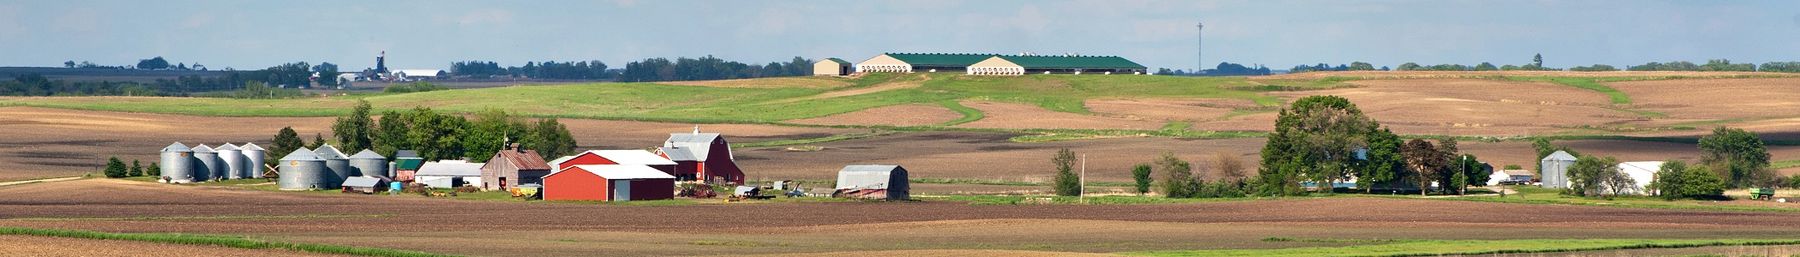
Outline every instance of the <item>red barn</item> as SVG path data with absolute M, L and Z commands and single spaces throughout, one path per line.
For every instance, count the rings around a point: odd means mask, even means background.
M 646 165 L 674 176 L 676 163 L 654 153 L 642 150 L 591 150 L 574 155 L 559 158 L 549 163 L 553 169 L 559 170 L 578 165 L 603 165 L 614 164 L 637 165 Z
M 543 200 L 629 201 L 634 200 L 649 200 L 672 199 L 674 195 L 674 177 L 645 165 L 575 165 L 544 177 Z
M 675 170 L 675 176 L 682 181 L 699 180 L 709 184 L 743 184 L 745 179 L 744 173 L 736 164 L 729 145 L 725 139 L 718 133 L 699 133 L 697 127 L 694 133 L 671 133 L 670 137 L 659 150 L 660 155 L 676 163 Z

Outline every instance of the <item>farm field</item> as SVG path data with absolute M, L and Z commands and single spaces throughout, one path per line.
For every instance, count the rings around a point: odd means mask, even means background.
M 1029 255 L 1064 252 L 1102 254 L 1162 250 L 1259 249 L 1380 244 L 1379 239 L 1487 240 L 1580 238 L 1707 239 L 1790 239 L 1800 228 L 1800 212 L 1733 212 L 1497 203 L 1350 196 L 1229 201 L 1182 204 L 1115 205 L 982 205 L 930 200 L 908 203 L 767 203 L 643 206 L 454 200 L 419 197 L 274 192 L 207 186 L 183 186 L 108 179 L 88 179 L 0 187 L 0 194 L 19 196 L 0 200 L 0 226 L 90 230 L 131 233 L 158 232 L 246 236 L 259 240 L 389 248 L 464 255 L 567 255 L 598 252 L 625 255 L 860 254 L 898 256 L 916 253 L 983 253 Z M 1360 215 L 1347 209 L 1395 210 L 1381 215 Z M 1266 240 L 1271 237 L 1309 239 L 1364 239 L 1356 240 Z M 668 213 L 681 213 L 689 219 L 666 219 Z M 503 219 L 494 217 L 555 217 Z

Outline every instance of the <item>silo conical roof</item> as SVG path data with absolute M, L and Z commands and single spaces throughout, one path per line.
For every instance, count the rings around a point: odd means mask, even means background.
M 280 159 L 280 160 L 284 161 L 297 160 L 322 160 L 322 158 L 313 151 L 307 149 L 303 148 L 298 149 Z
M 380 159 L 385 160 L 386 158 L 375 152 L 371 150 L 366 149 L 354 155 L 349 157 L 351 159 Z
M 202 144 L 192 148 L 192 152 L 199 153 L 216 153 L 216 151 L 210 147 L 207 146 L 203 144 Z
M 190 152 L 193 150 L 186 145 L 176 142 L 162 149 L 161 152 Z
M 219 147 L 213 149 L 213 150 L 218 151 L 236 151 L 241 150 L 240 148 L 232 144 L 228 143 L 223 145 Z
M 318 158 L 327 159 L 347 159 L 346 155 L 334 147 L 328 144 L 325 144 L 314 150 Z
M 246 143 L 240 147 L 240 150 L 249 151 L 264 151 L 266 150 L 258 146 L 253 143 Z

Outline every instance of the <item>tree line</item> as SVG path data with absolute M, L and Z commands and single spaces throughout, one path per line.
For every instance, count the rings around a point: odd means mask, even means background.
M 447 159 L 467 159 L 473 162 L 485 162 L 509 143 L 519 143 L 521 148 L 534 150 L 546 157 L 574 154 L 577 142 L 567 128 L 553 117 L 531 121 L 500 110 L 487 110 L 475 113 L 472 120 L 456 114 L 441 113 L 425 107 L 418 107 L 405 111 L 385 111 L 377 119 L 372 117 L 372 108 L 368 101 L 359 101 L 350 114 L 338 118 L 332 125 L 333 138 L 328 139 L 316 133 L 312 144 L 306 144 L 290 126 L 277 132 L 269 149 L 270 158 L 277 158 L 302 147 L 315 148 L 328 142 L 349 153 L 369 149 L 391 158 L 400 150 L 416 150 L 422 158 L 432 161 Z
M 597 60 L 592 61 L 568 62 L 545 61 L 541 62 L 528 62 L 523 66 L 502 67 L 498 63 L 490 61 L 461 61 L 452 63 L 450 72 L 452 76 L 475 78 L 518 77 L 541 79 L 595 80 L 604 79 L 610 79 L 616 76 L 618 71 L 610 70 L 606 64 Z
M 1212 69 L 1206 69 L 1197 73 L 1181 70 L 1174 70 L 1166 68 L 1160 68 L 1152 74 L 1156 75 L 1179 76 L 1247 76 L 1268 75 L 1273 72 L 1269 68 L 1258 65 L 1253 67 L 1235 63 L 1226 62 L 1222 62 Z
M 770 62 L 763 65 L 747 64 L 734 61 L 727 61 L 709 55 L 701 58 L 678 58 L 672 61 L 665 58 L 650 58 L 628 63 L 617 77 L 617 81 L 628 82 L 674 81 L 732 79 L 810 75 L 813 61 L 797 56 L 787 62 Z

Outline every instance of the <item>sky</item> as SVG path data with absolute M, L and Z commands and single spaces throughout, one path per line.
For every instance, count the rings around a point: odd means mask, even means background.
M 835 57 L 857 62 L 885 52 L 1031 53 L 1123 56 L 1150 67 L 1188 69 L 1196 66 L 1196 23 L 1204 23 L 1203 61 L 1209 68 L 1223 61 L 1284 69 L 1298 64 L 1366 62 L 1395 67 L 1404 62 L 1525 64 L 1540 52 L 1549 68 L 1608 63 L 1617 67 L 1654 61 L 1728 59 L 1737 62 L 1800 61 L 1800 1 L 1160 1 L 1138 0 L 1063 1 L 937 1 L 686 1 L 646 0 L 588 1 L 268 1 L 0 1 L 0 66 L 61 66 L 64 61 L 89 61 L 103 65 L 129 65 L 157 55 L 178 63 L 200 63 L 212 68 L 258 69 L 293 61 L 330 62 L 350 71 L 374 66 L 374 55 L 386 50 L 390 68 L 447 68 L 452 61 L 483 60 L 513 66 L 529 61 L 601 60 L 613 67 L 648 57 L 712 56 L 749 63 Z

